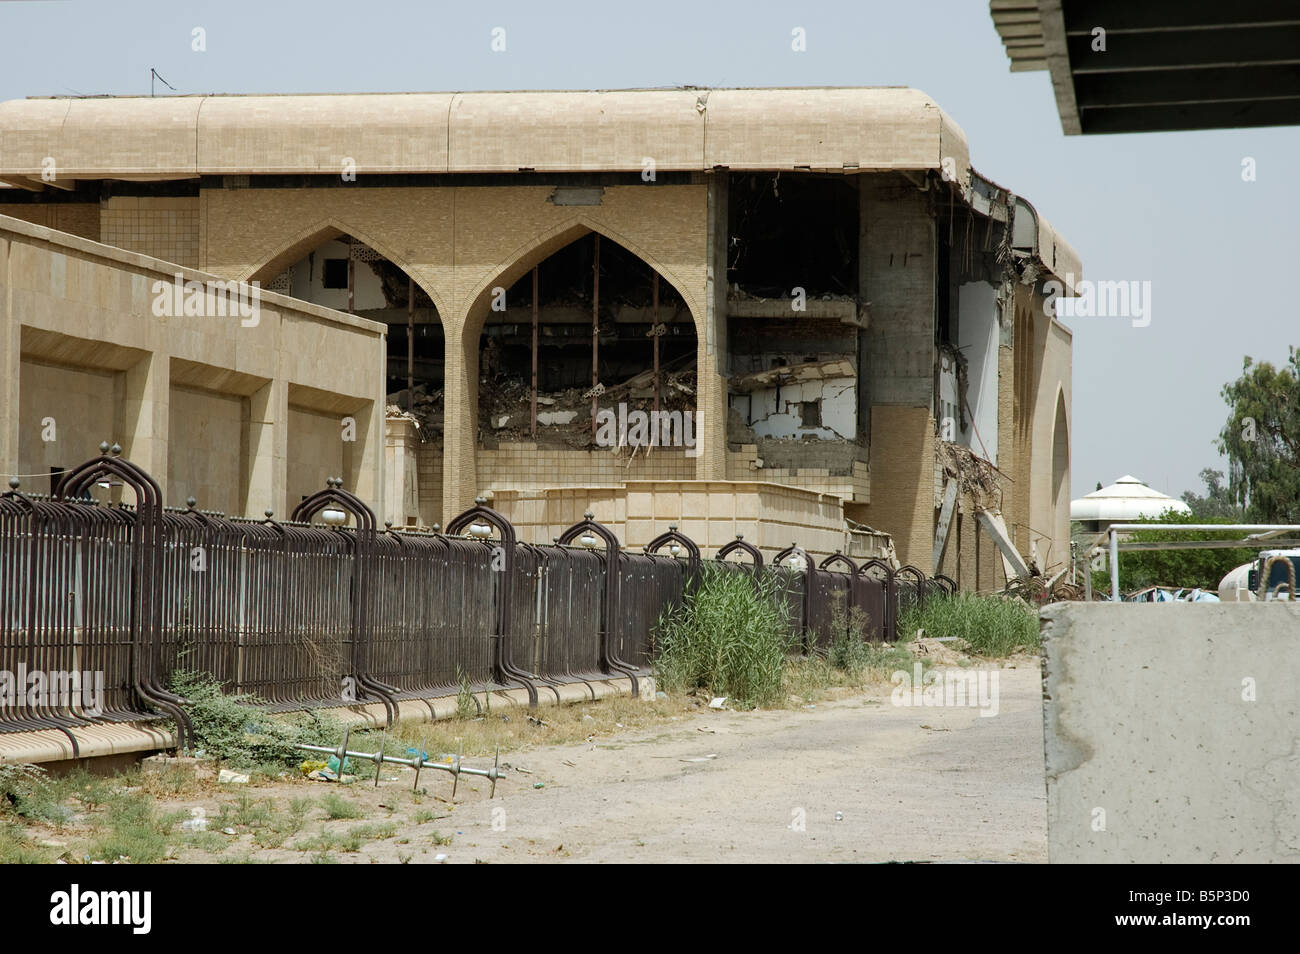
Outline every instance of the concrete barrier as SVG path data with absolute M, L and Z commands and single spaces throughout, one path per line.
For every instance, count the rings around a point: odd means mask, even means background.
M 1043 607 L 1041 618 L 1044 647 L 1044 725 L 1050 862 L 1092 862 L 1300 862 L 1300 604 L 1102 604 L 1064 603 Z

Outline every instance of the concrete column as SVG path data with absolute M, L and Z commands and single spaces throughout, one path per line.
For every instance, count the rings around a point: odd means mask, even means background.
M 697 457 L 696 480 L 726 480 L 727 376 L 730 372 L 727 338 L 727 288 L 726 273 L 728 230 L 728 171 L 719 169 L 709 176 L 707 198 L 707 259 L 704 316 L 696 316 L 697 332 L 697 383 L 695 429 Z
M 901 562 L 913 564 L 928 572 L 933 567 L 935 438 L 933 412 L 935 379 L 936 239 L 928 197 L 905 177 L 892 174 L 865 174 L 859 177 L 860 225 L 859 286 L 861 298 L 871 302 L 871 319 L 860 360 L 863 387 L 869 391 L 871 503 L 867 510 L 869 524 L 892 535 Z
M 934 493 L 935 440 L 933 419 L 928 409 L 878 404 L 873 407 L 871 456 L 872 496 L 868 511 L 870 525 L 892 535 L 900 562 L 913 564 L 928 573 L 932 572 L 935 510 Z
M 905 177 L 889 174 L 860 175 L 860 295 L 871 303 L 871 324 L 867 333 L 872 405 L 892 404 L 933 409 L 935 364 L 936 239 L 927 196 Z
M 471 506 L 479 491 L 476 463 L 477 443 L 476 439 L 478 390 L 478 347 L 477 334 L 465 334 L 465 320 L 444 320 L 445 350 L 444 379 L 444 418 L 442 508 L 444 522 Z
M 373 510 L 378 521 L 382 524 L 384 509 L 382 470 L 384 435 L 383 420 L 377 416 L 376 410 L 382 411 L 382 406 L 377 407 L 376 402 L 368 401 L 359 409 L 346 416 L 355 419 L 354 440 L 343 442 L 342 461 L 344 488 L 354 493 Z
M 420 505 L 418 478 L 418 457 L 419 439 L 415 422 L 403 417 L 390 417 L 385 420 L 384 454 L 385 458 L 384 510 L 380 515 L 382 520 L 391 521 L 395 527 L 407 526 L 409 520 L 419 521 Z
M 266 382 L 246 400 L 247 415 L 244 431 L 243 463 L 240 496 L 244 516 L 261 518 L 266 509 L 272 510 L 277 520 L 288 519 L 292 509 L 287 498 L 288 386 L 283 378 Z
M 163 490 L 163 498 L 167 505 L 181 505 L 184 501 L 173 501 L 167 496 L 169 424 L 170 358 L 166 353 L 155 351 L 126 370 L 123 375 L 123 396 L 118 421 L 123 456 L 150 474 Z
M 21 325 L 13 310 L 13 285 L 10 270 L 10 241 L 0 238 L 0 469 L 4 478 L 20 472 L 19 461 L 20 415 L 19 388 L 21 364 Z

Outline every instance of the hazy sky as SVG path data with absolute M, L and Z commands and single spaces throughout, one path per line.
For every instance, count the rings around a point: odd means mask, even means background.
M 1062 133 L 1047 72 L 1012 74 L 983 0 L 854 0 L 848 3 L 616 3 L 309 2 L 78 2 L 0 2 L 0 99 L 53 94 L 148 94 L 151 66 L 182 93 L 417 91 L 668 86 L 908 85 L 927 92 L 966 132 L 975 169 L 1031 202 L 1081 254 L 1086 278 L 1152 282 L 1151 323 L 1142 329 L 1116 318 L 1074 319 L 1073 497 L 1128 472 L 1171 494 L 1200 488 L 1197 473 L 1205 466 L 1224 467 L 1212 444 L 1227 415 L 1219 388 L 1240 373 L 1243 355 L 1281 363 L 1298 338 L 1296 303 L 1282 286 L 1300 263 L 1300 243 L 1293 222 L 1300 200 L 1300 128 L 1066 138 Z M 491 51 L 491 30 L 506 28 L 506 52 Z M 791 51 L 792 28 L 806 30 L 807 52 Z M 1242 158 L 1256 160 L 1257 181 L 1242 181 Z M 206 52 L 190 49 L 194 27 L 206 30 Z

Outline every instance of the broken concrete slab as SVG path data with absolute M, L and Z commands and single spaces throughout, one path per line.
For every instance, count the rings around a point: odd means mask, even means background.
M 571 423 L 577 416 L 577 412 L 572 410 L 565 411 L 539 412 L 537 416 L 538 424 L 546 426 L 565 425 Z
M 810 362 L 778 367 L 735 377 L 729 383 L 729 390 L 733 393 L 746 393 L 756 390 L 771 388 L 788 383 L 841 378 L 854 378 L 857 372 L 853 362 L 846 358 L 817 362 Z
M 1047 605 L 1041 612 L 1045 651 L 1044 724 L 1050 861 L 1068 863 L 1107 862 L 1133 863 L 1300 862 L 1300 658 L 1294 650 L 1300 627 L 1300 606 L 1287 603 L 1207 603 L 1089 604 L 1072 602 Z

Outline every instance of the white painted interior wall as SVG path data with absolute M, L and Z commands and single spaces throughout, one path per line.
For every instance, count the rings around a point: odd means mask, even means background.
M 977 282 L 960 285 L 958 297 L 958 348 L 968 361 L 968 388 L 967 399 L 969 406 L 967 428 L 959 433 L 960 443 L 996 465 L 998 438 L 998 352 L 999 330 L 996 289 L 988 283 Z
M 316 249 L 309 268 L 309 256 L 305 257 L 292 267 L 291 296 L 337 310 L 348 311 L 348 289 L 326 289 L 323 282 L 324 262 L 328 258 L 348 259 L 348 247 L 343 241 L 331 240 Z M 360 311 L 386 308 L 380 280 L 368 263 L 359 261 L 354 264 L 354 310 Z
M 821 439 L 854 439 L 856 431 L 856 379 L 850 376 L 788 384 L 777 388 L 758 390 L 748 394 L 731 395 L 730 404 L 747 421 L 758 436 L 784 438 L 812 436 Z M 800 403 L 821 400 L 821 427 L 803 427 Z

